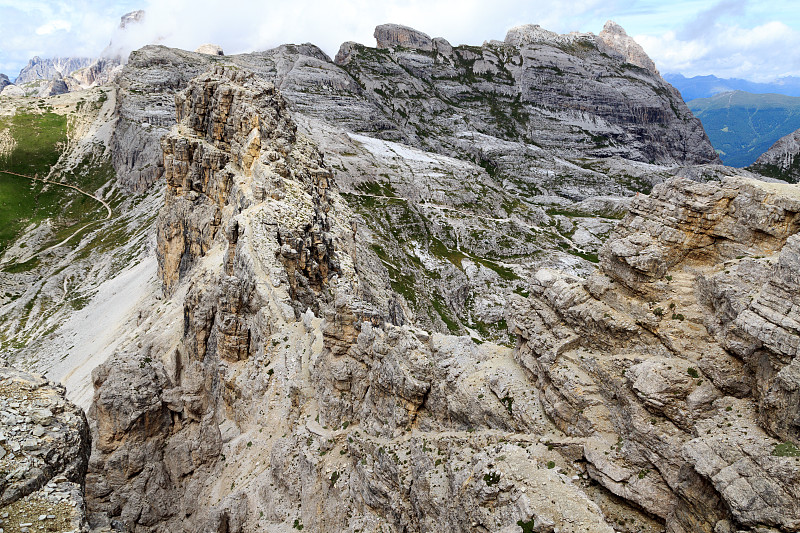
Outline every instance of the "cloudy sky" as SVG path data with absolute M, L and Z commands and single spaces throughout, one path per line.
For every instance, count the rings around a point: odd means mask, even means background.
M 372 32 L 376 24 L 395 22 L 417 28 L 433 36 L 444 37 L 454 44 L 478 44 L 490 39 L 502 40 L 510 26 L 533 22 L 556 32 L 577 31 L 599 33 L 608 18 L 620 23 L 645 49 L 663 73 L 679 73 L 689 76 L 709 74 L 768 82 L 782 76 L 800 76 L 800 7 L 795 0 L 774 0 L 768 3 L 754 0 L 627 0 L 338 0 L 66 0 L 0 0 L 0 71 L 14 78 L 30 57 L 77 56 L 96 57 L 111 40 L 133 49 L 153 41 L 190 50 L 206 42 L 219 43 L 228 54 L 264 49 L 283 43 L 313 42 L 333 57 L 342 42 L 350 40 L 374 46 Z M 116 30 L 121 14 L 141 8 L 148 12 L 145 22 L 134 34 L 123 37 Z

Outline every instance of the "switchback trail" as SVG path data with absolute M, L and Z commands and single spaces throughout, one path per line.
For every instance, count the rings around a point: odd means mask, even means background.
M 29 179 L 33 181 L 37 181 L 73 189 L 82 194 L 89 197 L 103 205 L 107 211 L 107 215 L 104 220 L 110 220 L 112 213 L 111 209 L 107 202 L 73 185 L 57 182 L 44 178 L 40 178 L 4 170 L 0 170 L 1 173 L 17 176 Z M 88 225 L 94 223 L 101 221 L 97 220 L 84 225 L 60 242 L 45 249 L 41 250 L 26 258 L 25 260 L 28 261 L 46 252 L 64 245 L 84 228 Z
M 0 170 L 1 173 L 13 175 L 26 178 L 34 181 L 38 181 L 72 189 L 101 203 L 107 211 L 107 215 L 105 219 L 106 220 L 110 219 L 112 214 L 110 206 L 103 200 L 73 185 L 58 182 L 50 180 L 17 173 L 5 170 Z

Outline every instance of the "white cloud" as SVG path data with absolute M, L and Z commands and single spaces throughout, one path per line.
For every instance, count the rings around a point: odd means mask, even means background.
M 332 57 L 345 40 L 374 46 L 373 32 L 375 25 L 391 22 L 407 25 L 458 44 L 481 44 L 484 40 L 503 39 L 509 27 L 533 22 L 553 31 L 600 31 L 606 19 L 616 19 L 644 46 L 662 72 L 767 78 L 785 74 L 800 75 L 799 36 L 800 20 L 793 0 L 772 0 L 768 10 L 750 0 L 678 0 L 668 3 L 657 0 L 493 0 L 489 5 L 483 0 L 388 0 L 342 0 L 334 3 L 329 0 L 113 0 L 0 0 L 0 64 L 12 76 L 32 55 L 96 57 L 112 38 L 126 52 L 154 42 L 191 50 L 206 42 L 220 44 L 228 54 L 261 50 L 287 43 L 313 42 Z M 141 8 L 149 13 L 143 26 L 125 36 L 116 30 L 121 14 Z
M 38 35 L 48 35 L 53 33 L 57 31 L 67 31 L 67 32 L 71 30 L 72 25 L 69 21 L 61 20 L 53 20 L 43 25 L 38 27 L 34 32 Z
M 641 35 L 634 37 L 654 60 L 662 72 L 679 72 L 687 76 L 711 74 L 725 78 L 735 77 L 758 81 L 771 81 L 778 77 L 791 75 L 798 76 L 800 72 L 796 50 L 800 49 L 800 33 L 780 21 L 772 21 L 750 28 L 714 23 L 703 33 L 687 39 L 681 39 L 680 34 L 674 31 L 655 36 Z
M 592 11 L 605 4 L 603 0 L 579 0 L 572 2 L 542 0 L 533 3 L 516 0 L 495 0 L 489 8 L 483 0 L 464 0 L 457 4 L 449 0 L 397 0 L 378 2 L 363 0 L 336 2 L 316 0 L 243 0 L 223 4 L 215 0 L 147 0 L 144 6 L 147 16 L 143 25 L 126 36 L 116 35 L 114 41 L 132 49 L 154 42 L 191 50 L 203 43 L 212 42 L 221 45 L 226 53 L 239 53 L 270 48 L 285 43 L 313 42 L 330 55 L 334 55 L 343 41 L 354 41 L 374 46 L 373 32 L 376 25 L 391 22 L 410 26 L 434 36 L 441 36 L 456 44 L 481 44 L 484 40 L 503 39 L 507 30 L 516 24 L 535 23 L 556 31 L 569 31 L 586 28 L 575 27 L 583 18 L 588 20 Z M 588 28 L 598 31 L 603 27 L 601 22 Z

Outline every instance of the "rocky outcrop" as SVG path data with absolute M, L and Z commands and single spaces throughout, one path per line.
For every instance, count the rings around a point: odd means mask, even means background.
M 767 151 L 759 157 L 749 169 L 763 174 L 770 177 L 779 179 L 793 183 L 800 181 L 800 129 L 781 138 Z
M 144 10 L 135 10 L 125 14 L 120 18 L 119 28 L 124 30 L 128 28 L 133 25 L 139 24 L 145 19 L 146 13 Z
M 220 45 L 212 44 L 203 44 L 194 51 L 197 53 L 201 53 L 210 55 L 223 56 L 224 54 L 223 50 Z
M 7 86 L 12 85 L 7 75 L 0 73 L 0 92 L 2 92 Z
M 39 377 L 4 366 L 0 371 L 0 488 L 0 528 L 9 531 L 24 531 L 37 528 L 49 531 L 76 531 L 85 526 L 86 519 L 83 496 L 84 483 L 90 450 L 89 432 L 85 416 L 80 409 L 65 399 L 63 387 L 54 385 Z
M 89 66 L 74 72 L 71 75 L 81 87 L 86 88 L 101 85 L 105 85 L 111 82 L 121 69 L 121 58 L 109 58 L 101 57 L 96 60 Z
M 478 47 L 434 47 L 433 41 L 410 30 L 380 27 L 375 31 L 380 45 L 377 52 L 345 42 L 337 60 L 384 109 L 391 110 L 392 127 L 375 130 L 380 136 L 451 153 L 461 148 L 457 138 L 471 131 L 514 142 L 522 141 L 566 154 L 572 151 L 601 156 L 618 155 L 625 158 L 658 163 L 719 162 L 700 125 L 687 109 L 679 94 L 660 77 L 651 62 L 622 29 L 612 23 L 599 38 L 591 34 L 558 35 L 531 24 L 511 29 L 504 42 L 492 41 Z M 498 173 L 518 174 L 506 154 L 494 154 L 485 147 L 482 155 L 497 167 Z M 403 39 L 425 43 L 397 50 L 388 45 Z M 489 101 L 511 112 L 504 120 L 485 103 Z M 459 122 L 457 115 L 470 117 L 469 123 Z M 673 139 L 663 139 L 665 129 Z
M 515 358 L 537 378 L 546 412 L 563 431 L 582 440 L 588 473 L 605 487 L 666 521 L 667 531 L 796 531 L 800 524 L 796 444 L 800 439 L 796 405 L 798 344 L 796 283 L 798 234 L 800 227 L 800 197 L 795 187 L 730 177 L 719 184 L 700 184 L 678 179 L 657 186 L 650 197 L 637 198 L 601 252 L 600 270 L 586 280 L 542 269 L 532 282 L 530 298 L 515 300 L 510 318 L 521 343 Z
M 186 86 L 189 80 L 208 67 L 209 56 L 154 46 L 147 46 L 131 54 L 128 63 L 115 80 L 115 84 L 118 89 L 116 114 L 118 118 L 110 142 L 112 161 L 120 185 L 127 190 L 142 192 L 151 186 L 163 173 L 160 140 L 175 122 L 175 93 Z
M 56 73 L 51 81 L 47 85 L 43 90 L 45 96 L 51 96 L 68 93 L 69 91 L 67 84 L 60 74 Z
M 95 394 L 90 415 L 94 444 L 86 496 L 94 525 L 132 531 L 505 531 L 662 531 L 753 530 L 761 525 L 792 530 L 794 479 L 789 467 L 796 403 L 789 352 L 793 317 L 793 283 L 794 203 L 786 191 L 734 178 L 713 186 L 702 183 L 730 170 L 690 165 L 708 159 L 705 137 L 660 77 L 590 35 L 559 35 L 524 27 L 507 40 L 468 48 L 432 38 L 431 51 L 397 43 L 374 49 L 347 42 L 334 62 L 314 45 L 286 45 L 268 51 L 225 58 L 152 46 L 136 51 L 116 82 L 117 121 L 110 145 L 122 189 L 165 193 L 155 238 L 162 292 L 127 328 L 112 358 L 93 372 Z M 529 288 L 526 275 L 544 264 L 587 275 L 599 259 L 604 273 L 585 278 L 543 269 Z M 601 243 L 630 203 L 632 211 L 605 248 Z M 741 281 L 716 276 L 742 266 Z M 655 187 L 652 199 L 623 197 Z M 784 271 L 772 270 L 784 250 Z M 676 173 L 693 177 L 662 184 Z M 507 318 L 519 337 L 508 338 Z
M 598 205 L 591 197 L 632 196 L 685 169 L 665 166 L 715 157 L 702 131 L 673 91 L 656 74 L 631 64 L 617 52 L 602 52 L 597 36 L 553 34 L 520 46 L 494 41 L 479 47 L 453 47 L 442 39 L 433 39 L 434 52 L 397 47 L 381 49 L 345 42 L 335 63 L 314 45 L 287 45 L 259 53 L 224 57 L 224 61 L 273 82 L 301 119 L 297 121 L 306 134 L 324 150 L 349 205 L 365 220 L 355 226 L 374 232 L 367 247 L 376 247 L 391 266 L 390 279 L 406 318 L 431 331 L 461 333 L 509 343 L 501 317 L 506 293 L 523 290 L 521 280 L 544 264 L 582 271 L 589 270 L 614 219 L 610 211 L 580 211 L 594 216 L 571 217 L 573 203 L 587 199 L 586 206 Z M 159 139 L 174 122 L 174 93 L 183 89 L 191 78 L 215 64 L 215 56 L 147 46 L 134 54 L 119 79 L 119 119 L 112 140 L 114 168 L 122 187 L 140 191 L 149 188 L 163 172 Z M 714 178 L 723 172 L 718 167 L 693 175 L 699 182 Z M 429 271 L 441 281 L 428 282 Z
M 0 96 L 11 98 L 25 96 L 25 92 L 17 86 L 13 84 L 7 86 L 0 92 Z
M 430 52 L 434 49 L 432 40 L 428 35 L 415 29 L 400 25 L 394 24 L 384 24 L 376 27 L 374 33 L 378 48 L 386 48 L 397 47 L 409 49 L 426 51 Z

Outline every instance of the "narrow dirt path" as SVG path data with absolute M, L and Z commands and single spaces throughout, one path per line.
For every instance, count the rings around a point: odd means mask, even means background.
M 58 182 L 50 180 L 17 173 L 5 170 L 0 170 L 1 173 L 23 177 L 34 181 L 38 181 L 59 186 L 73 189 L 86 196 L 90 197 L 103 205 L 107 211 L 107 215 L 105 219 L 106 220 L 110 219 L 112 214 L 110 206 L 103 200 L 73 185 Z
M 103 205 L 107 211 L 107 215 L 104 220 L 108 220 L 112 217 L 112 212 L 108 203 L 101 199 L 73 185 L 57 182 L 44 178 L 40 178 L 0 169 L 0 173 L 3 173 L 25 178 L 32 180 L 55 185 L 67 188 L 73 189 L 82 194 L 89 197 Z M 59 243 L 55 244 L 37 252 L 32 255 L 25 258 L 25 261 L 29 261 L 51 250 L 62 246 L 78 234 L 82 230 L 89 225 L 99 222 L 101 220 L 96 220 L 83 225 Z

